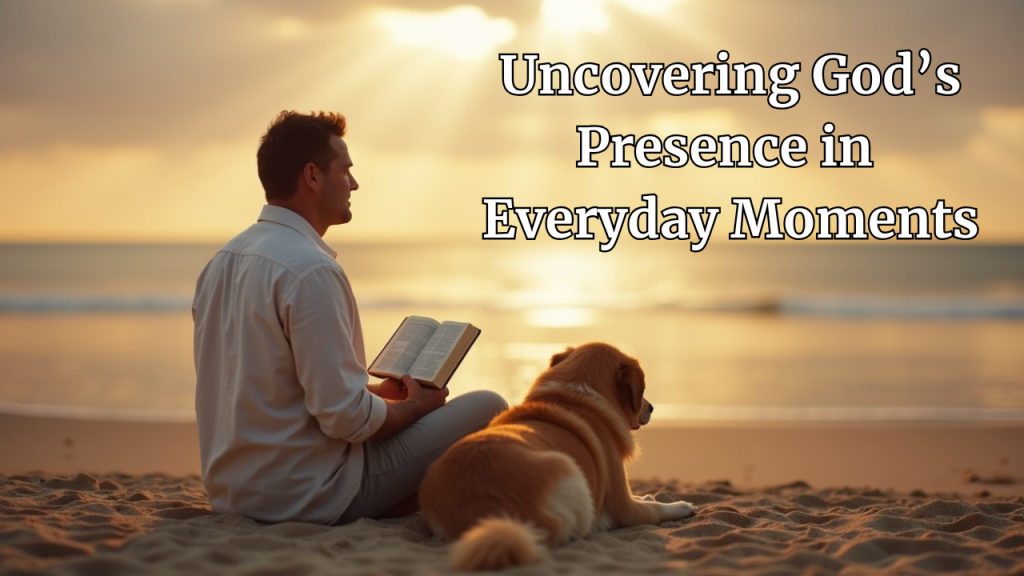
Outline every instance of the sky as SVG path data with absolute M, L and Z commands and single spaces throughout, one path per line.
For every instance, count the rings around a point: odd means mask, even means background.
M 933 206 L 940 197 L 949 206 L 978 208 L 979 242 L 1023 242 L 1024 66 L 1024 4 L 1013 2 L 802 2 L 630 0 L 554 0 L 463 4 L 439 0 L 376 2 L 233 0 L 0 0 L 0 242 L 223 242 L 255 220 L 264 201 L 254 162 L 259 138 L 279 110 L 332 110 L 348 117 L 348 143 L 360 189 L 352 195 L 353 222 L 327 232 L 329 242 L 440 240 L 479 242 L 485 227 L 484 197 L 512 197 L 517 206 L 640 206 L 642 194 L 656 193 L 661 206 L 723 207 L 717 237 L 730 232 L 731 197 L 782 197 L 784 206 Z M 721 49 L 730 52 L 729 62 L 800 62 L 797 106 L 776 111 L 763 96 L 642 96 L 636 86 L 623 96 L 512 96 L 502 88 L 500 53 L 537 53 L 543 63 L 713 63 Z M 810 145 L 807 167 L 743 168 L 609 168 L 610 153 L 599 156 L 599 168 L 576 168 L 581 146 L 576 125 L 602 125 L 613 134 L 683 134 L 803 135 Z M 810 81 L 816 58 L 831 52 L 848 54 L 849 67 L 870 61 L 882 69 L 899 60 L 897 50 L 932 53 L 930 69 L 914 78 L 915 96 L 820 95 Z M 837 133 L 869 136 L 874 168 L 822 169 L 819 137 L 825 122 L 833 122 Z M 959 63 L 961 91 L 953 97 L 934 94 L 935 69 L 946 62 Z

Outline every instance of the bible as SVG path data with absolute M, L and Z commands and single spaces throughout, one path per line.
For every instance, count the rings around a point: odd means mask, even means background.
M 441 323 L 433 319 L 419 316 L 407 316 L 371 365 L 367 373 L 377 377 L 399 379 L 407 373 L 423 385 L 443 389 L 479 335 L 481 330 L 468 323 L 446 321 Z

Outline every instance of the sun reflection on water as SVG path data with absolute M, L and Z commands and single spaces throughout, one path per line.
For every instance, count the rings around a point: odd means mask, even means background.
M 598 255 L 575 251 L 553 251 L 540 254 L 533 254 L 526 258 L 520 258 L 520 262 L 510 263 L 511 268 L 522 272 L 519 286 L 505 296 L 509 307 L 514 309 L 547 310 L 578 309 L 592 307 L 602 307 L 612 304 L 617 298 L 619 287 L 612 267 Z M 556 315 L 583 317 L 580 313 L 561 312 Z

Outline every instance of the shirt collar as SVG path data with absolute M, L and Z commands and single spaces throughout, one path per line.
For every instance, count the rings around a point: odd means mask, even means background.
M 291 228 L 295 230 L 308 238 L 322 250 L 335 259 L 338 253 L 325 243 L 306 219 L 297 213 L 289 209 L 282 207 L 267 204 L 263 207 L 258 220 L 271 222 Z

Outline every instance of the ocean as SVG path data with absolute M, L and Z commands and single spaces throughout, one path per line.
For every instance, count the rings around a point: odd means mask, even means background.
M 816 420 L 839 421 L 904 420 L 1024 420 L 1024 246 L 959 244 L 713 244 L 699 254 L 671 242 L 631 242 L 603 254 L 587 243 L 478 241 L 467 245 L 425 242 L 404 244 L 335 244 L 360 306 L 370 361 L 405 316 L 413 314 L 471 322 L 483 331 L 449 386 L 454 394 L 475 389 L 493 389 L 516 403 L 553 353 L 586 341 L 608 341 L 639 358 L 647 374 L 647 397 L 655 406 L 655 420 Z M 190 305 L 196 276 L 218 247 L 214 245 L 50 245 L 0 244 L 0 409 L 26 412 L 62 410 L 105 417 L 188 418 L 193 406 L 194 382 Z

